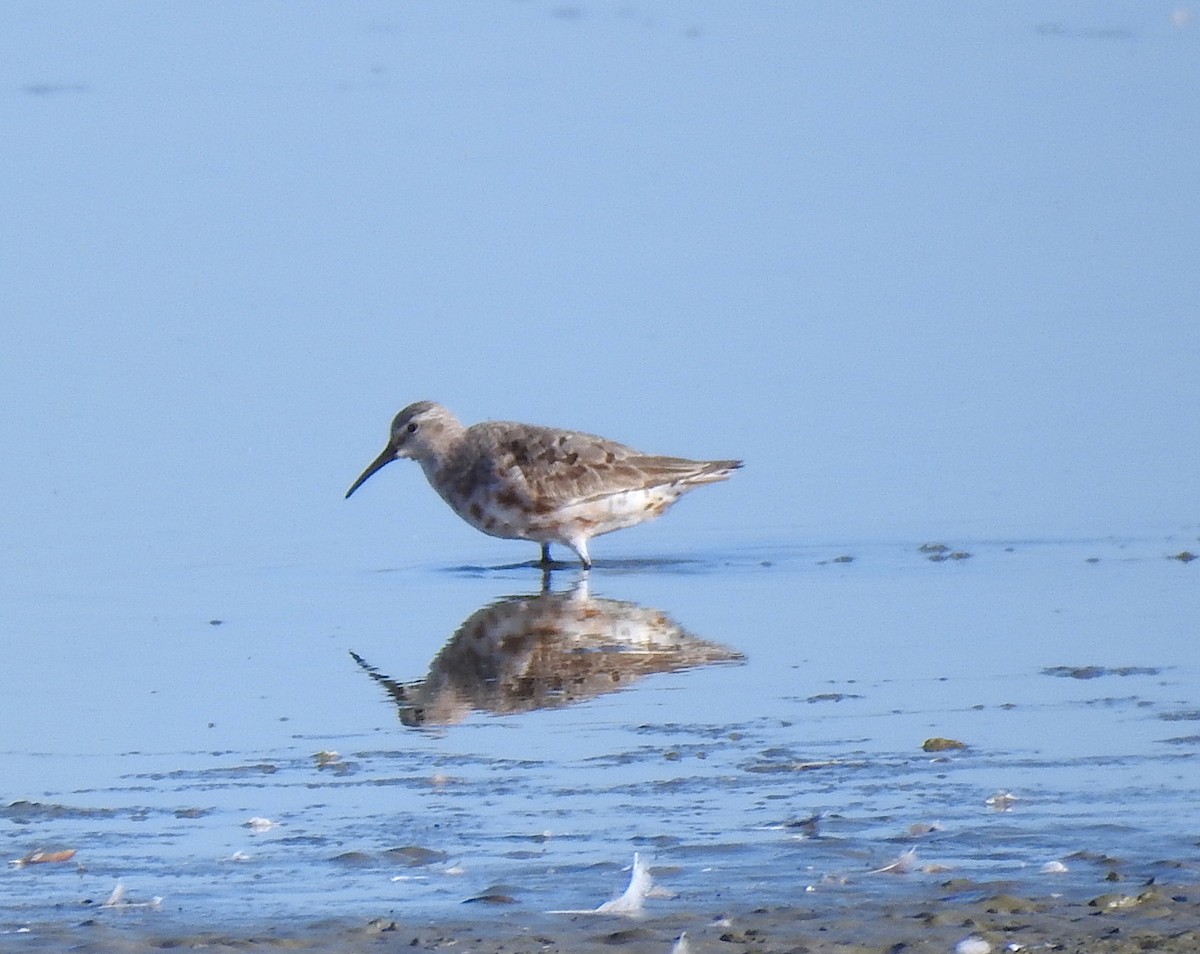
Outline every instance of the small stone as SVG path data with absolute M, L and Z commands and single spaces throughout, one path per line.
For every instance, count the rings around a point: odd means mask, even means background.
M 965 750 L 968 746 L 964 743 L 954 739 L 939 737 L 933 737 L 925 740 L 922 746 L 923 750 L 927 752 L 938 752 L 952 750 Z

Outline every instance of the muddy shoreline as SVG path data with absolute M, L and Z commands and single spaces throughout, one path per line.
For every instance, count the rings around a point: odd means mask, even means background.
M 464 909 L 462 917 L 411 920 L 393 913 L 363 920 L 298 918 L 225 929 L 211 925 L 188 925 L 167 911 L 80 911 L 80 917 L 8 928 L 0 936 L 0 950 L 101 952 L 200 949 L 212 951 L 281 950 L 353 952 L 383 950 L 503 952 L 509 954 L 622 951 L 668 954 L 686 931 L 683 949 L 691 953 L 744 952 L 751 954 L 865 954 L 869 952 L 952 951 L 962 942 L 973 951 L 1042 950 L 1077 952 L 1194 951 L 1200 949 L 1200 882 L 1130 886 L 1088 899 L 1012 894 L 1001 884 L 975 884 L 966 892 L 961 883 L 945 882 L 899 898 L 835 899 L 817 895 L 795 905 L 724 910 L 690 905 L 636 919 L 593 915 L 555 915 L 502 905 Z

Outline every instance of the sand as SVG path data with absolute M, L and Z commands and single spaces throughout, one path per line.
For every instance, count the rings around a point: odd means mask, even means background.
M 462 916 L 434 921 L 407 920 L 395 914 L 359 921 L 311 918 L 225 930 L 211 925 L 191 930 L 168 912 L 79 911 L 79 917 L 26 926 L 20 933 L 0 934 L 0 951 L 144 952 L 170 949 L 220 951 L 288 950 L 345 952 L 401 950 L 543 954 L 625 951 L 634 954 L 669 954 L 683 931 L 689 954 L 896 954 L 920 951 L 952 952 L 965 941 L 977 952 L 1045 950 L 1097 954 L 1149 951 L 1186 952 L 1200 951 L 1200 884 L 1141 885 L 1086 899 L 1034 898 L 1006 892 L 1003 885 L 969 884 L 951 881 L 898 900 L 862 899 L 834 908 L 815 894 L 792 906 L 725 911 L 665 905 L 673 910 L 636 920 L 614 917 L 545 914 L 510 905 L 464 906 Z

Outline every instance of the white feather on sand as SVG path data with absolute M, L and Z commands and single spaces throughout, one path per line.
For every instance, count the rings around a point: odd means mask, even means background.
M 123 910 L 139 908 L 151 908 L 156 909 L 160 907 L 164 898 L 157 896 L 146 902 L 131 902 L 126 900 L 126 887 L 119 881 L 106 901 L 101 904 L 101 908 L 115 908 Z
M 648 865 L 641 860 L 639 853 L 635 853 L 631 873 L 630 882 L 624 893 L 619 897 L 604 903 L 593 909 L 557 910 L 548 913 L 555 914 L 565 914 L 612 915 L 633 918 L 639 918 L 645 916 L 644 901 L 652 892 L 653 884 Z
M 911 848 L 901 854 L 890 863 L 879 868 L 871 870 L 869 874 L 887 873 L 892 874 L 906 874 L 916 871 L 928 874 L 940 873 L 952 870 L 948 867 L 938 863 L 930 863 L 918 864 L 918 856 L 915 848 Z
M 882 873 L 905 874 L 917 869 L 917 853 L 915 848 L 910 848 L 888 864 L 868 872 L 871 874 Z

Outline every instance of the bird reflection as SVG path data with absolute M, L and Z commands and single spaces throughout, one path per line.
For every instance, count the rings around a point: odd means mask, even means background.
M 569 591 L 501 598 L 473 613 L 457 630 L 433 660 L 424 679 L 402 683 L 387 676 L 354 652 L 351 657 L 377 682 L 384 687 L 398 707 L 400 720 L 408 726 L 440 726 L 463 722 L 473 711 L 504 715 L 567 706 L 628 687 L 646 675 L 743 660 L 741 653 L 688 633 L 663 612 L 630 602 L 590 597 L 585 578 Z

